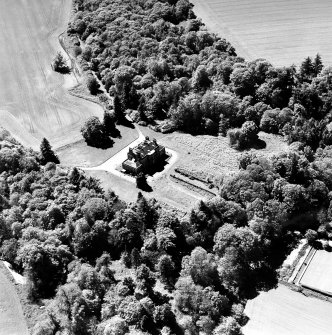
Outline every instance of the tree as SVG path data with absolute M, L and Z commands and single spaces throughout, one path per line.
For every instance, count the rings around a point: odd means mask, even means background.
M 52 63 L 53 69 L 55 71 L 64 74 L 70 73 L 70 69 L 68 66 L 66 61 L 63 56 L 60 52 L 58 52 L 53 61 L 53 65 Z
M 315 70 L 312 61 L 313 60 L 309 57 L 307 57 L 302 63 L 300 69 L 300 76 L 304 79 L 311 79 L 312 75 L 313 75 Z
M 324 66 L 323 65 L 321 57 L 318 53 L 315 57 L 313 64 L 314 72 L 315 76 L 317 77 L 321 72 Z
M 88 312 L 86 304 L 81 290 L 76 283 L 69 283 L 59 287 L 55 299 L 51 305 L 49 313 L 52 318 L 53 319 L 60 323 L 62 329 L 67 329 L 70 334 L 77 335 L 81 334 L 88 335 L 87 327 L 88 319 Z
M 113 135 L 114 136 L 116 131 L 115 120 L 115 115 L 105 110 L 104 112 L 103 123 L 105 133 L 111 136 Z
M 159 261 L 157 265 L 157 268 L 159 272 L 161 281 L 165 284 L 165 285 L 170 286 L 174 285 L 175 267 L 174 263 L 171 258 L 171 257 L 167 255 L 164 255 L 159 258 Z
M 278 119 L 278 115 L 280 112 L 280 110 L 275 109 L 273 110 L 269 110 L 265 111 L 261 119 L 260 126 L 263 132 L 264 131 L 269 133 L 278 134 L 280 125 L 279 126 Z
M 213 335 L 241 335 L 242 333 L 240 325 L 237 322 L 233 317 L 226 317 L 228 318 L 224 318 L 221 324 L 214 330 Z
M 65 270 L 68 264 L 72 259 L 72 255 L 69 250 L 68 246 L 62 245 L 60 241 L 55 239 L 43 242 L 33 239 L 25 244 L 20 249 L 18 253 L 18 258 L 23 263 L 23 267 L 29 283 L 29 294 L 30 298 L 48 297 L 53 295 L 58 285 L 64 281 L 66 274 Z
M 173 312 L 172 311 L 170 304 L 166 303 L 165 304 L 158 306 L 155 309 L 153 317 L 154 317 L 154 320 L 158 327 L 166 326 L 170 326 L 174 325 L 175 321 L 175 316 Z
M 100 121 L 98 117 L 94 116 L 88 119 L 85 123 L 81 129 L 81 133 L 85 140 L 88 145 L 101 148 L 112 146 L 113 142 L 105 133 L 103 124 Z
M 125 116 L 125 111 L 122 103 L 120 97 L 116 94 L 115 94 L 113 99 L 113 103 L 114 113 L 118 124 L 120 124 L 124 123 L 126 119 Z
M 144 190 L 145 190 L 147 186 L 147 182 L 146 175 L 142 172 L 141 172 L 137 174 L 136 179 L 136 187 L 141 189 Z
M 43 138 L 40 147 L 40 153 L 41 163 L 44 165 L 49 162 L 52 162 L 56 164 L 59 164 L 60 162 L 57 156 L 52 149 L 52 148 L 49 142 L 46 138 Z
M 231 146 L 238 150 L 240 150 L 251 147 L 251 146 L 259 143 L 259 140 L 258 135 L 259 129 L 256 124 L 252 121 L 247 121 L 242 125 L 241 129 L 233 129 L 228 131 L 228 134 Z
M 84 178 L 80 172 L 75 166 L 70 172 L 69 177 L 69 181 L 74 185 L 77 187 L 78 187 L 82 179 Z
M 212 81 L 210 79 L 206 69 L 205 66 L 201 65 L 196 69 L 196 70 L 193 77 L 193 87 L 198 91 L 202 89 L 207 89 L 212 83 Z
M 129 329 L 127 324 L 125 320 L 120 317 L 116 315 L 107 321 L 103 334 L 106 335 L 123 335 L 128 333 Z
M 92 95 L 96 95 L 98 93 L 100 86 L 100 85 L 97 80 L 93 75 L 90 75 L 87 80 L 87 87 Z
M 139 251 L 137 248 L 133 248 L 131 252 L 131 265 L 135 268 L 137 268 L 141 263 L 141 259 Z
M 143 264 L 136 269 L 136 280 L 137 288 L 141 290 L 145 295 L 150 295 L 153 291 L 154 286 L 156 281 L 153 274 L 148 267 L 144 264 Z
M 312 246 L 318 238 L 318 236 L 317 232 L 311 229 L 308 229 L 305 235 L 306 240 L 307 238 L 308 244 Z

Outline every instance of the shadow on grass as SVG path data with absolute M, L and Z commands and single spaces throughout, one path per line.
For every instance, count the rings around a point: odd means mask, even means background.
M 117 138 L 121 139 L 122 138 L 121 133 L 119 130 L 119 129 L 116 128 L 110 132 L 109 135 L 113 138 Z
M 123 118 L 123 119 L 117 121 L 117 124 L 122 125 L 126 127 L 134 129 L 135 127 L 133 123 L 134 122 L 129 121 L 127 118 Z
M 251 143 L 253 144 L 249 147 L 251 148 L 259 150 L 266 148 L 266 144 L 267 145 L 265 141 L 260 139 L 258 139 L 255 143 Z
M 140 190 L 147 192 L 152 192 L 153 190 L 151 186 L 146 182 L 144 184 L 136 185 L 138 189 L 142 189 Z
M 146 170 L 146 174 L 150 176 L 153 176 L 155 173 L 162 172 L 168 164 L 167 158 L 168 160 L 171 156 L 167 155 L 164 155 L 159 163 L 152 166 Z
M 233 144 L 231 143 L 229 144 L 231 148 L 241 152 L 247 151 L 253 149 L 260 150 L 266 148 L 267 143 L 263 140 L 259 139 L 257 141 L 249 143 L 243 144 L 241 145 L 238 141 Z
M 70 74 L 71 72 L 71 71 L 70 67 L 66 66 L 62 66 L 64 67 L 59 67 L 56 69 L 54 69 L 54 71 L 59 73 L 62 74 Z
M 100 149 L 104 149 L 105 150 L 110 148 L 113 147 L 114 141 L 109 137 L 107 136 L 101 140 L 97 141 L 97 140 L 92 142 L 90 141 L 88 142 L 87 140 L 86 142 L 88 146 L 93 147 Z

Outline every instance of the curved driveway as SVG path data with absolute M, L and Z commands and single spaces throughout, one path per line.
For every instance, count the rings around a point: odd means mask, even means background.
M 135 182 L 135 178 L 129 175 L 120 172 L 117 168 L 127 159 L 127 155 L 129 148 L 133 148 L 143 141 L 144 141 L 145 137 L 137 125 L 134 125 L 139 135 L 139 137 L 134 141 L 104 162 L 104 163 L 94 167 L 81 167 L 82 170 L 90 171 L 97 170 L 101 170 L 109 172 L 119 177 L 127 180 L 131 182 Z M 173 150 L 166 148 L 166 152 L 170 157 L 163 171 L 155 173 L 153 176 L 149 176 L 147 179 L 148 182 L 151 182 L 160 178 L 176 161 L 179 155 Z

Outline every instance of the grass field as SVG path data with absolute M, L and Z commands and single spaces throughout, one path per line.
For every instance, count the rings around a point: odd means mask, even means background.
M 284 286 L 280 285 L 277 289 L 262 293 L 256 298 L 248 302 L 246 307 L 245 312 L 249 317 L 249 321 L 243 330 L 244 335 L 330 335 L 332 327 L 332 304 L 328 302 L 313 298 L 307 297 L 301 293 L 295 292 Z
M 228 0 L 190 0 L 195 5 L 194 11 L 212 31 L 229 40 L 236 49 L 238 54 L 248 59 L 265 58 L 275 66 L 298 64 L 307 56 L 313 56 L 319 52 L 322 56 L 325 64 L 332 65 L 332 45 L 329 40 L 332 29 L 332 2 L 327 0 L 238 0 L 234 1 Z
M 327 294 L 332 295 L 332 253 L 322 250 L 317 250 L 306 270 L 299 283 L 304 286 Z
M 28 335 L 28 330 L 27 325 L 25 321 L 19 299 L 13 285 L 6 276 L 4 272 L 5 268 L 1 266 L 0 269 L 0 335 Z
M 72 75 L 63 76 L 52 71 L 51 63 L 57 51 L 61 50 L 58 41 L 58 35 L 66 28 L 71 8 L 71 1 L 65 0 L 35 0 L 31 1 L 25 0 L 1 0 L 0 5 L 0 46 L 0 125 L 7 129 L 23 144 L 37 148 L 42 137 L 47 137 L 55 148 L 78 141 L 81 137 L 79 130 L 83 121 L 91 115 L 102 116 L 102 109 L 98 105 L 72 96 L 66 90 L 69 86 L 75 83 L 75 79 Z
M 177 184 L 170 181 L 168 176 L 164 176 L 155 182 L 149 184 L 153 190 L 152 192 L 147 192 L 141 191 L 147 198 L 155 198 L 160 202 L 168 205 L 183 212 L 190 210 L 200 199 L 204 198 L 198 194 L 196 194 Z M 87 175 L 95 177 L 99 179 L 102 187 L 106 190 L 110 189 L 114 191 L 120 198 L 128 203 L 137 201 L 138 192 L 140 191 L 137 187 L 136 189 L 136 184 L 127 180 L 114 175 L 105 171 L 86 171 Z

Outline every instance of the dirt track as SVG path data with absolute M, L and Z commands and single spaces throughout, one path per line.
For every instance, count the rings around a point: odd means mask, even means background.
M 69 18 L 71 7 L 71 0 L 0 0 L 0 7 L 0 125 L 10 131 L 22 144 L 38 148 L 42 137 L 47 137 L 55 148 L 76 141 L 81 138 L 79 131 L 83 121 L 91 115 L 101 116 L 102 112 L 101 108 L 95 104 L 69 95 L 65 87 L 75 84 L 75 77 L 70 75 L 63 76 L 52 71 L 51 63 L 57 51 L 61 50 L 58 40 L 58 36 L 66 27 Z

